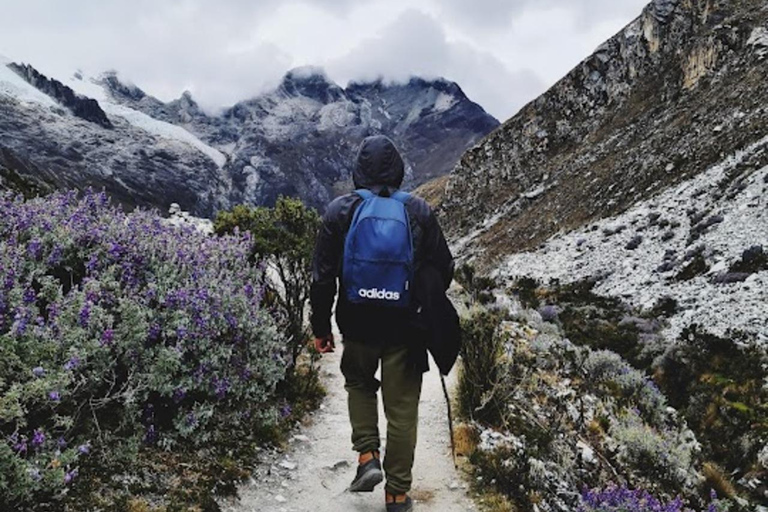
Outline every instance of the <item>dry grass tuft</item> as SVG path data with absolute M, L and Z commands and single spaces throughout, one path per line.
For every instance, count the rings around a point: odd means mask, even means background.
M 705 462 L 702 468 L 702 472 L 705 478 L 704 486 L 708 489 L 714 489 L 719 497 L 732 499 L 736 497 L 737 493 L 729 477 L 721 467 L 712 462 Z
M 480 500 L 481 507 L 484 512 L 519 512 L 517 507 L 506 497 L 496 492 L 490 492 L 484 495 Z
M 479 433 L 476 428 L 471 425 L 464 423 L 462 423 L 455 426 L 454 431 L 454 439 L 457 456 L 470 457 L 476 450 L 480 440 Z

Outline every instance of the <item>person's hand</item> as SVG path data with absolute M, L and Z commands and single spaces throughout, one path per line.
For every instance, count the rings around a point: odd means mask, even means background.
M 333 353 L 335 348 L 334 337 L 332 333 L 324 337 L 319 338 L 315 338 L 314 343 L 315 348 L 319 354 Z

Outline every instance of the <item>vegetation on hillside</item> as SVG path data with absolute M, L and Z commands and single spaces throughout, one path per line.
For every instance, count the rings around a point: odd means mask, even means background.
M 103 194 L 58 193 L 29 201 L 0 194 L 0 474 L 0 510 L 217 510 L 215 494 L 235 492 L 235 484 L 245 477 L 259 447 L 278 438 L 292 416 L 291 403 L 280 386 L 295 355 L 268 304 L 263 257 L 254 257 L 255 236 L 248 232 L 212 237 L 188 228 L 171 227 L 159 215 L 141 210 L 128 214 L 111 205 Z
M 469 311 L 462 322 L 464 343 L 457 401 L 464 424 L 458 428 L 460 452 L 468 457 L 478 491 L 488 510 L 603 511 L 752 510 L 750 502 L 759 501 L 766 472 L 764 448 L 768 432 L 764 430 L 766 397 L 763 388 L 765 355 L 745 344 L 735 333 L 731 339 L 715 338 L 700 327 L 691 328 L 668 350 L 657 353 L 665 316 L 678 305 L 667 299 L 648 312 L 632 311 L 619 301 L 595 295 L 589 282 L 544 287 L 529 279 L 519 281 L 509 290 L 465 276 L 473 273 L 462 271 Z

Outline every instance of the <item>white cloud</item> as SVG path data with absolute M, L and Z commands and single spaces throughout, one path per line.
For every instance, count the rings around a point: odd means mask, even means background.
M 391 24 L 383 28 L 377 36 L 364 40 L 352 52 L 328 64 L 331 75 L 346 80 L 375 79 L 382 76 L 392 80 L 403 81 L 414 75 L 429 78 L 443 77 L 457 82 L 472 99 L 479 101 L 490 112 L 502 118 L 509 117 L 526 102 L 542 91 L 543 84 L 531 70 L 509 71 L 494 54 L 478 50 L 465 42 L 453 42 L 448 39 L 445 31 L 438 21 L 429 15 L 417 10 L 409 10 L 404 12 Z
M 30 62 L 48 75 L 66 77 L 79 67 L 93 73 L 113 68 L 155 96 L 169 101 L 188 88 L 205 107 L 225 106 L 254 95 L 277 82 L 289 68 L 300 65 L 325 65 L 336 80 L 382 75 L 392 79 L 405 79 L 410 74 L 441 76 L 457 81 L 470 97 L 503 119 L 569 70 L 599 44 L 638 14 L 646 0 L 398 0 L 167 0 L 106 1 L 102 0 L 0 0 L 0 52 L 14 60 Z

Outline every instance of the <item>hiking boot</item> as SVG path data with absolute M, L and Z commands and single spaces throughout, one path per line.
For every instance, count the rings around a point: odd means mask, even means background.
M 412 512 L 414 508 L 413 502 L 410 497 L 404 494 L 396 496 L 386 493 L 386 512 Z
M 372 492 L 377 485 L 383 481 L 383 475 L 381 463 L 377 453 L 372 453 L 370 459 L 363 463 L 359 464 L 355 478 L 350 486 L 350 492 Z

